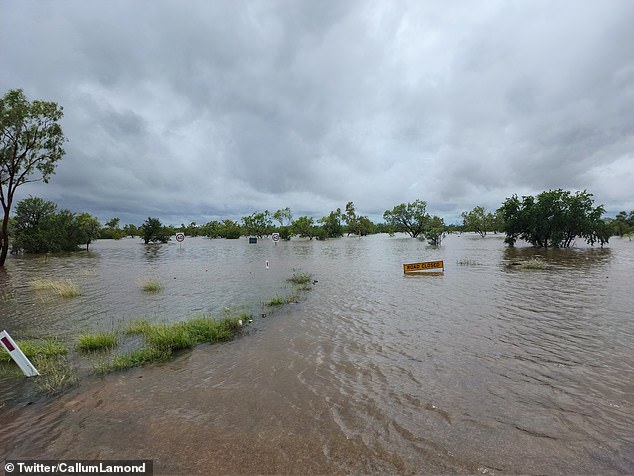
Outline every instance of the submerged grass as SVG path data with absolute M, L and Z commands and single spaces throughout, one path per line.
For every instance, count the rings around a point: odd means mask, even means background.
M 77 373 L 70 365 L 65 356 L 49 358 L 36 358 L 33 363 L 41 375 L 36 377 L 35 384 L 39 391 L 51 395 L 58 394 L 71 387 L 77 385 L 79 381 L 79 377 Z
M 141 283 L 141 286 L 144 292 L 156 293 L 162 290 L 163 286 L 162 285 L 158 280 L 154 279 L 147 279 Z
M 68 352 L 68 348 L 58 341 L 54 339 L 45 339 L 41 340 L 17 340 L 16 343 L 21 350 L 29 359 L 44 358 L 50 358 L 67 354 Z M 0 362 L 12 362 L 12 359 L 8 352 L 5 351 L 4 348 L 0 347 Z
M 37 290 L 52 291 L 62 297 L 69 298 L 79 296 L 80 294 L 78 287 L 69 279 L 38 279 L 30 282 L 32 287 Z
M 118 343 L 118 337 L 116 333 L 112 332 L 100 332 L 93 334 L 85 334 L 79 336 L 79 341 L 76 346 L 77 349 L 84 352 L 89 352 L 101 350 L 108 350 L 114 348 Z
M 520 264 L 520 268 L 522 269 L 533 270 L 542 270 L 547 268 L 547 265 L 541 259 L 535 258 L 533 258 L 528 260 L 524 261 Z
M 312 275 L 305 273 L 296 273 L 291 276 L 291 277 L 286 280 L 296 285 L 306 284 L 310 283 L 311 279 L 312 279 Z
M 244 313 L 235 317 L 226 316 L 218 320 L 210 316 L 200 316 L 187 321 L 170 324 L 151 324 L 143 319 L 132 322 L 125 331 L 126 334 L 132 334 L 143 335 L 145 342 L 145 346 L 125 354 L 119 354 L 114 357 L 111 363 L 101 363 L 95 366 L 96 372 L 101 373 L 125 369 L 146 364 L 145 363 L 169 360 L 175 351 L 190 348 L 200 343 L 214 343 L 227 341 L 241 333 L 245 322 L 250 322 L 252 315 Z
M 269 300 L 264 303 L 265 305 L 270 307 L 279 306 L 296 302 L 299 300 L 299 296 L 294 294 L 285 296 L 277 295 L 274 296 Z

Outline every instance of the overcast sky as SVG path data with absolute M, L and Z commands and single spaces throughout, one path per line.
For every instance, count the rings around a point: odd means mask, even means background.
M 422 1 L 313 0 L 299 1 L 142 1 L 50 1 L 0 0 L 0 94 L 21 87 L 29 99 L 53 100 L 64 107 L 65 154 L 49 184 L 29 184 L 20 188 L 20 198 L 34 194 L 77 212 L 88 211 L 103 221 L 116 216 L 124 223 L 141 224 L 149 215 L 171 224 L 241 216 L 265 209 L 291 208 L 295 217 L 305 214 L 320 217 L 352 200 L 360 213 L 379 219 L 387 208 L 419 198 L 427 201 L 429 211 L 457 224 L 461 212 L 479 205 L 495 210 L 511 194 L 534 194 L 553 188 L 590 191 L 609 213 L 634 209 L 634 0 Z

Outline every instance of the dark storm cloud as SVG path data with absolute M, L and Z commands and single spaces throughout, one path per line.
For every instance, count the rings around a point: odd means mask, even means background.
M 23 193 L 38 194 L 69 208 L 138 223 L 151 214 L 174 223 L 248 214 L 255 210 L 284 208 L 321 215 L 352 200 L 361 212 L 377 216 L 397 203 L 422 198 L 450 221 L 477 204 L 495 208 L 510 194 L 535 193 L 548 188 L 588 189 L 611 210 L 632 208 L 634 96 L 634 4 L 625 0 L 606 2 L 354 2 L 247 1 L 239 2 L 46 2 L 2 0 L 0 85 L 4 90 L 21 86 L 30 98 L 47 98 L 64 105 L 67 153 L 50 184 L 24 187 Z

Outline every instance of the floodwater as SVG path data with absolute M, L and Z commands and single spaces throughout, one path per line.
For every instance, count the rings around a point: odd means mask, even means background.
M 183 243 L 146 247 L 133 240 L 95 242 L 91 252 L 58 257 L 11 258 L 0 278 L 0 325 L 15 337 L 57 335 L 71 343 L 79 332 L 115 327 L 130 318 L 145 317 L 156 322 L 179 320 L 200 313 L 218 314 L 225 307 L 251 310 L 256 315 L 253 330 L 227 344 L 198 346 L 171 361 L 101 377 L 85 375 L 79 387 L 57 398 L 31 398 L 23 378 L 0 379 L 0 455 L 8 458 L 153 459 L 156 474 L 413 474 L 462 473 L 479 474 L 634 474 L 634 242 L 613 238 L 606 249 L 538 250 L 526 247 L 506 249 L 501 236 L 478 237 L 465 234 L 449 236 L 437 250 L 407 237 L 383 235 L 325 241 L 258 242 L 188 239 Z M 310 272 L 317 281 L 305 300 L 261 317 L 261 302 L 277 293 L 291 293 L 284 280 L 295 272 Z M 28 282 L 41 277 L 72 278 L 83 294 L 68 300 L 33 290 Z M 444 259 L 445 272 L 421 276 L 404 276 L 402 263 Z M 164 290 L 157 294 L 142 293 L 139 283 L 150 276 L 163 282 Z M 529 270 L 510 264 L 537 256 L 548 265 L 545 269 Z

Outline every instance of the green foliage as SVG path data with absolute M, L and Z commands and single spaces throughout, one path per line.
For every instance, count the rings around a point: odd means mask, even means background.
M 64 109 L 53 102 L 35 100 L 30 103 L 21 89 L 14 89 L 7 92 L 0 100 L 0 203 L 3 209 L 3 218 L 0 233 L 0 266 L 4 265 L 9 249 L 9 217 L 16 189 L 23 184 L 36 181 L 42 181 L 46 183 L 54 172 L 57 163 L 65 153 L 63 146 L 65 139 L 60 123 Z
M 93 334 L 84 334 L 79 336 L 79 340 L 76 346 L 77 349 L 84 352 L 91 352 L 99 350 L 106 350 L 114 348 L 118 343 L 118 337 L 116 333 L 112 332 L 100 332 Z
M 240 225 L 236 222 L 228 219 L 225 219 L 220 225 L 218 229 L 218 236 L 223 238 L 230 239 L 238 239 L 242 234 L 242 229 Z
M 280 223 L 280 227 L 283 227 L 285 225 L 290 226 L 292 219 L 292 214 L 290 209 L 291 208 L 287 207 L 281 210 L 277 210 L 271 217 Z
M 296 295 L 288 295 L 286 296 L 276 295 L 264 303 L 267 306 L 272 307 L 281 306 L 287 304 L 293 303 L 298 301 L 299 297 Z
M 104 223 L 106 224 L 100 229 L 100 233 L 99 237 L 103 239 L 113 239 L 118 240 L 123 238 L 128 235 L 133 236 L 132 233 L 128 233 L 128 231 L 120 229 L 120 220 L 117 216 Z M 138 233 L 133 224 L 134 231 Z
M 583 237 L 589 245 L 598 242 L 602 245 L 608 242 L 610 230 L 602 218 L 604 210 L 602 206 L 593 207 L 592 193 L 577 191 L 573 196 L 570 192 L 559 189 L 542 192 L 537 197 L 525 196 L 521 200 L 515 195 L 505 201 L 499 210 L 504 220 L 505 242 L 512 246 L 518 239 L 522 239 L 538 247 L 570 247 L 576 237 Z
M 148 217 L 148 219 L 143 223 L 142 228 L 142 237 L 145 244 L 149 244 L 150 242 L 155 243 L 159 242 L 164 243 L 168 242 L 172 233 L 164 228 L 159 219 L 157 218 Z
M 86 247 L 97 236 L 99 225 L 97 219 L 86 213 L 77 216 L 66 209 L 57 212 L 57 206 L 52 202 L 43 200 L 37 197 L 29 197 L 17 203 L 15 216 L 12 222 L 12 229 L 13 237 L 11 249 L 12 253 L 39 253 L 69 251 L 76 251 L 79 245 L 86 244 Z
M 346 210 L 342 217 L 343 221 L 347 224 L 346 229 L 348 235 L 353 234 L 360 236 L 365 236 L 374 232 L 374 224 L 365 216 L 357 216 L 353 201 L 346 204 Z
M 159 280 L 153 279 L 148 279 L 141 283 L 141 286 L 144 292 L 156 293 L 162 290 L 163 287 Z
M 395 206 L 392 210 L 385 210 L 383 217 L 385 221 L 391 228 L 395 232 L 404 232 L 415 238 L 424 232 L 428 224 L 430 217 L 426 210 L 426 202 L 418 199 L 413 202 L 407 204 L 403 203 Z
M 242 218 L 243 228 L 246 235 L 255 236 L 261 238 L 269 233 L 272 225 L 271 216 L 268 210 L 263 211 L 265 212 L 256 212 L 251 215 Z
M 315 226 L 314 221 L 312 217 L 302 216 L 293 221 L 291 225 L 291 232 L 293 235 L 297 235 L 303 238 L 308 238 L 312 239 L 315 235 Z
M 343 236 L 342 214 L 340 208 L 337 208 L 337 210 L 331 212 L 328 216 L 320 218 L 318 221 L 322 224 L 322 231 L 321 236 L 318 236 L 321 233 L 317 232 L 318 239 L 319 238 L 337 238 Z
M 439 246 L 446 235 L 445 227 L 443 219 L 437 216 L 434 216 L 430 218 L 424 231 L 424 234 L 427 239 L 428 243 L 433 246 Z
M 80 214 L 76 218 L 79 229 L 79 236 L 81 244 L 86 244 L 86 250 L 88 250 L 89 246 L 93 240 L 97 239 L 100 234 L 100 230 L 101 226 L 97 218 L 85 212 Z
M 68 349 L 56 339 L 45 339 L 43 340 L 17 340 L 16 343 L 22 351 L 29 359 L 40 358 L 49 358 L 67 354 Z M 0 363 L 7 362 L 12 362 L 11 356 L 0 345 Z
M 461 215 L 463 219 L 463 230 L 469 232 L 477 232 L 484 238 L 489 231 L 495 231 L 495 224 L 496 220 L 494 214 L 486 211 L 484 207 L 477 206 L 469 212 L 463 212 Z
M 634 232 L 634 211 L 630 211 L 629 214 L 625 211 L 620 211 L 615 218 L 611 223 L 612 233 L 620 237 L 633 234 Z
M 296 273 L 291 276 L 291 277 L 286 280 L 294 284 L 303 284 L 308 283 L 311 281 L 312 277 L 310 274 L 304 273 Z

